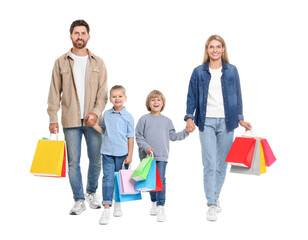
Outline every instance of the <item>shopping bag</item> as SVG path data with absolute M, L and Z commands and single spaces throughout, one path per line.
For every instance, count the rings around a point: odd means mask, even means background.
M 251 137 L 236 137 L 229 151 L 225 161 L 229 163 L 234 166 L 244 167 L 246 168 L 250 168 L 252 160 L 256 142 L 256 139 Z
M 114 196 L 115 202 L 124 202 L 138 200 L 142 199 L 141 192 L 139 192 L 135 194 L 121 194 L 120 191 L 120 179 L 119 172 L 115 172 L 114 177 L 115 175 L 114 188 Z
M 148 156 L 142 160 L 135 170 L 131 176 L 131 178 L 138 182 L 138 181 L 142 181 L 146 179 L 148 174 L 153 160 L 153 156 Z
M 130 169 L 131 164 L 129 167 L 129 169 L 124 169 L 123 165 L 122 168 L 119 172 L 120 180 L 120 193 L 123 194 L 134 194 L 139 193 L 139 191 L 134 189 L 136 183 L 131 177 L 131 176 L 134 171 L 135 170 Z M 123 164 L 124 166 L 124 163 Z
M 275 157 L 271 148 L 270 145 L 269 145 L 267 140 L 263 138 L 262 140 L 261 138 L 261 142 L 263 149 L 265 158 L 266 166 L 269 167 L 276 161 L 276 157 Z
M 66 152 L 65 141 L 52 140 L 48 140 L 44 139 L 45 140 L 39 140 L 36 149 L 34 157 L 32 163 L 30 171 L 32 173 L 36 176 L 59 177 L 66 177 Z
M 156 162 L 157 161 L 153 160 L 151 165 L 150 168 L 147 178 L 145 180 L 136 182 L 135 189 L 135 190 L 144 191 L 151 191 L 156 189 Z
M 260 145 L 260 174 L 266 173 L 266 166 L 264 154 L 264 152 L 261 142 Z M 259 138 L 258 141 L 260 141 Z
M 163 187 L 161 180 L 161 178 L 158 170 L 157 163 L 156 166 L 156 186 L 155 190 L 149 192 L 153 192 L 162 191 L 164 190 Z
M 260 141 L 256 141 L 255 146 L 254 152 L 252 160 L 251 167 L 250 168 L 246 168 L 235 166 L 231 166 L 230 171 L 230 172 L 235 173 L 251 175 L 255 175 L 259 176 L 260 174 Z

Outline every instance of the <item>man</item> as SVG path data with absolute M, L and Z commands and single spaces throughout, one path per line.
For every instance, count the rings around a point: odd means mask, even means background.
M 96 209 L 101 207 L 96 190 L 98 186 L 98 180 L 101 169 L 101 159 L 100 151 L 102 140 L 101 135 L 92 128 L 96 123 L 100 123 L 102 118 L 101 114 L 105 107 L 108 99 L 107 84 L 107 75 L 105 65 L 102 59 L 90 52 L 86 47 L 87 43 L 90 38 L 89 31 L 89 25 L 83 20 L 76 20 L 71 24 L 70 31 L 70 38 L 73 44 L 73 48 L 67 53 L 63 55 L 55 61 L 50 88 L 48 100 L 48 112 L 50 119 L 49 129 L 51 133 L 59 132 L 59 127 L 57 113 L 61 104 L 62 112 L 62 124 L 66 142 L 69 172 L 68 173 L 75 203 L 73 207 L 70 211 L 70 215 L 80 215 L 86 208 L 84 201 L 87 200 L 90 207 Z M 84 135 L 86 141 L 89 160 L 89 164 L 87 180 L 86 197 L 84 195 L 81 171 L 80 168 L 81 144 L 82 135 Z

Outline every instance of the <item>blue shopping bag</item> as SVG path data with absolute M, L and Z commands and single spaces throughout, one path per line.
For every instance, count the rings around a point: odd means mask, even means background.
M 114 184 L 115 188 L 114 196 L 115 202 L 124 202 L 138 200 L 142 199 L 141 192 L 134 194 L 121 194 L 120 191 L 120 179 L 118 171 L 117 173 L 116 171 L 114 175 L 115 177 L 115 182 Z
M 137 182 L 136 181 L 135 190 L 144 191 L 152 191 L 156 189 L 156 162 L 157 161 L 153 160 L 148 174 L 147 179 L 142 181 Z

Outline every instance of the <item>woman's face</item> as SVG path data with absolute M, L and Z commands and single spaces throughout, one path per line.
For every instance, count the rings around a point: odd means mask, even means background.
M 222 43 L 217 40 L 212 40 L 209 44 L 207 49 L 207 53 L 209 56 L 210 60 L 218 60 L 222 58 L 222 55 L 224 51 L 224 49 L 222 45 Z

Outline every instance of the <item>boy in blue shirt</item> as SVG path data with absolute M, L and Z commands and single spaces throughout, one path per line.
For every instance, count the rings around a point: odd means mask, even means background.
M 102 134 L 102 144 L 101 149 L 103 165 L 103 178 L 102 183 L 103 201 L 104 209 L 100 219 L 99 223 L 104 225 L 109 223 L 111 217 L 110 210 L 112 204 L 114 188 L 114 172 L 118 172 L 122 167 L 123 161 L 126 165 L 132 163 L 132 158 L 134 142 L 134 120 L 131 114 L 127 112 L 124 103 L 127 100 L 125 88 L 122 86 L 116 85 L 111 88 L 110 93 L 110 101 L 114 107 L 104 113 L 103 120 L 100 126 L 97 124 L 93 127 Z M 120 203 L 115 202 L 113 215 L 117 217 L 122 216 L 121 206 Z

